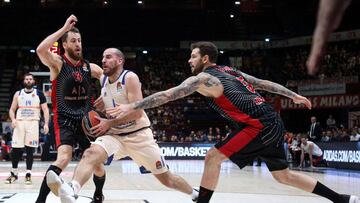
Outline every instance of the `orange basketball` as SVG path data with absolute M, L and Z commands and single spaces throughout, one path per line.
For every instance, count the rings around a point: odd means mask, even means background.
M 99 124 L 100 122 L 100 120 L 95 117 L 106 117 L 103 114 L 94 110 L 90 110 L 92 111 L 87 112 L 84 116 L 82 120 L 82 126 L 84 133 L 88 136 L 92 138 L 96 138 L 95 137 L 92 133 L 90 129 L 95 126 Z

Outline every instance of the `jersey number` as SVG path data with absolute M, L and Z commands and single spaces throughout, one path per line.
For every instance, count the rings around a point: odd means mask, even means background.
M 238 76 L 240 77 L 235 78 L 242 83 L 250 92 L 255 93 L 255 90 L 252 85 L 245 80 L 243 76 Z

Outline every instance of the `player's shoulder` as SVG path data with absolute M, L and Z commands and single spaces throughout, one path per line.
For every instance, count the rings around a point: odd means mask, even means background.
M 131 79 L 136 80 L 140 79 L 139 78 L 138 75 L 134 72 L 130 70 L 124 70 L 124 75 L 125 73 L 124 77 L 127 81 L 128 79 L 133 80 Z
M 22 90 L 22 89 L 19 90 L 14 93 L 15 98 L 16 97 L 19 96 Z

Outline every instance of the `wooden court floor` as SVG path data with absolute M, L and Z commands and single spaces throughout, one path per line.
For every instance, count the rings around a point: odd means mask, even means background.
M 218 203 L 238 203 L 243 202 L 258 203 L 262 202 L 273 203 L 302 203 L 306 202 L 313 203 L 325 203 L 330 201 L 303 191 L 279 184 L 274 180 L 264 164 L 260 167 L 252 166 L 248 166 L 241 170 L 235 165 L 230 162 L 224 162 L 222 168 L 219 183 L 211 202 Z M 163 186 L 150 174 L 141 174 L 138 167 L 131 161 L 114 161 L 112 165 L 106 167 L 107 175 L 104 191 L 106 203 L 111 203 L 115 202 L 124 203 L 135 203 L 139 202 L 158 203 L 192 203 L 191 198 L 187 195 L 167 188 Z M 35 202 L 42 178 L 50 162 L 40 162 L 38 161 L 34 163 L 33 172 L 33 185 L 24 185 L 25 165 L 22 161 L 19 165 L 19 180 L 12 184 L 5 184 L 4 181 L 9 174 L 9 170 L 11 167 L 11 162 L 0 162 L 0 203 L 26 203 Z M 315 178 L 316 178 L 333 189 L 341 193 L 348 193 L 360 195 L 360 171 L 324 170 L 319 170 L 323 173 L 301 171 Z M 171 171 L 185 178 L 193 187 L 198 187 L 200 182 L 203 169 L 203 161 L 189 161 L 169 160 L 167 162 Z M 90 202 L 94 187 L 91 179 L 83 188 L 80 193 L 81 196 L 77 202 Z M 66 170 L 60 175 L 66 180 L 70 180 L 77 162 L 72 162 Z M 47 202 L 54 203 L 60 202 L 57 197 L 50 195 Z

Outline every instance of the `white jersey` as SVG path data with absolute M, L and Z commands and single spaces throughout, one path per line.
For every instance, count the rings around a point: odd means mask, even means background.
M 40 120 L 40 100 L 37 89 L 33 89 L 33 91 L 28 93 L 23 89 L 21 89 L 18 96 L 17 100 L 18 104 L 18 109 L 16 115 L 16 119 L 19 120 Z
M 114 83 L 110 83 L 107 76 L 103 76 L 100 80 L 102 83 L 101 96 L 103 97 L 103 101 L 106 109 L 107 108 L 115 107 L 116 104 L 129 104 L 125 83 L 125 78 L 126 74 L 130 72 L 129 70 L 123 70 L 118 79 Z M 109 133 L 112 134 L 118 134 L 120 135 L 126 133 L 126 134 L 145 128 L 150 127 L 150 121 L 145 112 L 142 110 L 142 116 L 138 119 L 125 123 L 112 127 Z
M 305 147 L 302 143 L 301 146 L 301 148 L 305 151 L 303 152 L 309 153 L 310 149 L 309 147 L 311 143 L 312 145 L 313 143 L 313 150 L 312 154 L 319 157 L 320 155 L 321 157 L 323 153 L 321 149 L 314 143 L 310 141 L 307 141 L 307 145 Z

